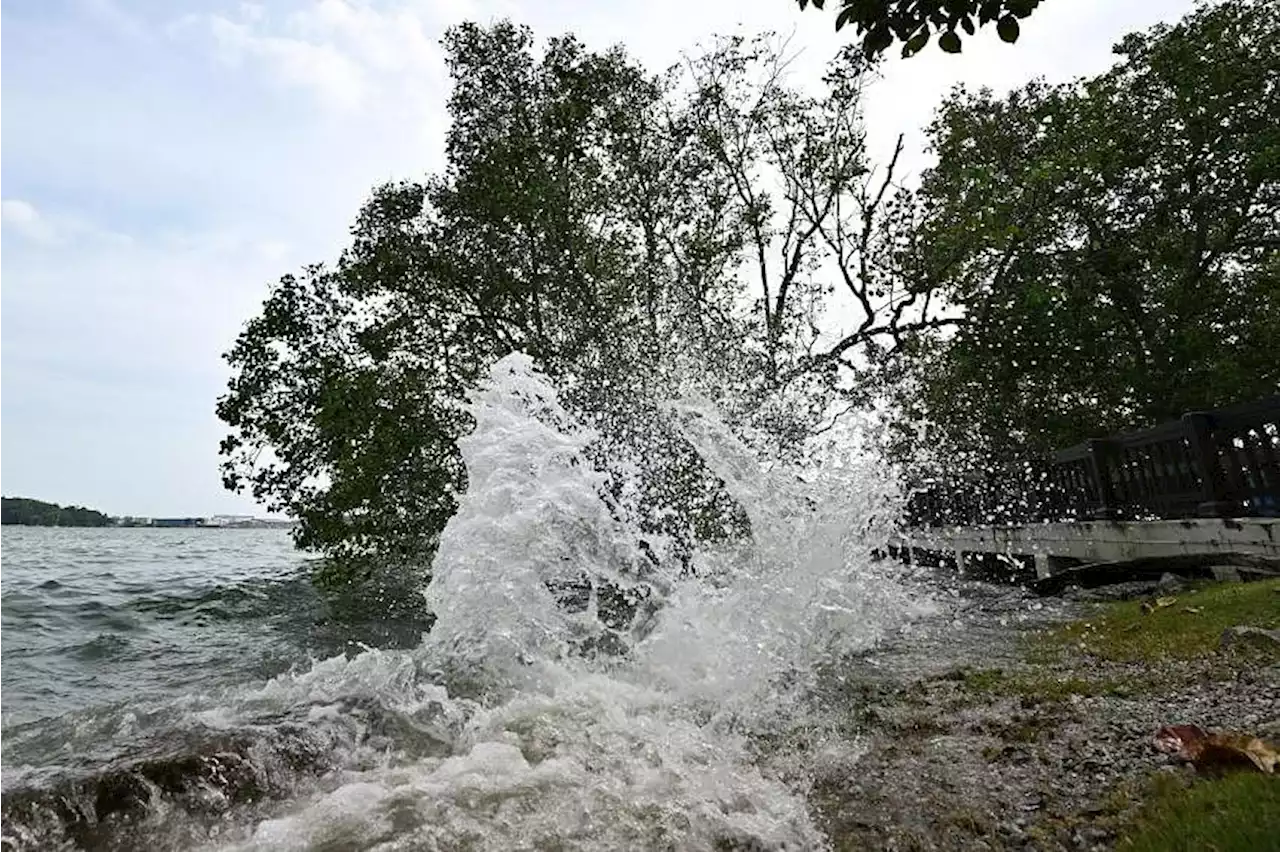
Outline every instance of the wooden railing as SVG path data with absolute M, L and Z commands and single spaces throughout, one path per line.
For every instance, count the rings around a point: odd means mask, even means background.
M 1280 516 L 1280 394 L 1255 402 L 1212 411 L 1186 413 L 1181 419 L 1141 431 L 1093 439 L 1007 472 L 989 474 L 978 480 L 933 485 L 914 494 L 908 506 L 908 523 L 920 525 L 982 525 L 1073 520 L 1128 520 L 1221 517 Z

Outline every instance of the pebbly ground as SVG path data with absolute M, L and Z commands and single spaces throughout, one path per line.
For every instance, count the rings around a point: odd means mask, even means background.
M 854 770 L 819 774 L 810 796 L 812 808 L 838 850 L 1104 850 L 1113 849 L 1126 822 L 1134 816 L 1154 773 L 1191 773 L 1152 748 L 1153 733 L 1164 724 L 1193 723 L 1205 728 L 1243 731 L 1280 741 L 1280 667 L 1274 660 L 1249 662 L 1229 655 L 1155 665 L 1111 663 L 1075 653 L 1031 665 L 1021 640 L 1033 631 L 1087 614 L 1086 600 L 1150 593 L 1154 584 L 1142 583 L 1045 599 L 975 582 L 951 589 L 956 599 L 948 618 L 864 658 L 831 685 L 832 697 L 857 710 L 850 726 L 866 752 Z

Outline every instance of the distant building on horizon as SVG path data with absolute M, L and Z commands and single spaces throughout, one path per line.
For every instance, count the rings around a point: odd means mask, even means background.
M 263 528 L 292 528 L 297 522 L 291 519 L 259 518 L 249 515 L 216 515 L 208 517 L 190 517 L 156 518 L 129 516 L 114 517 L 111 522 L 118 527 L 181 528 L 256 529 Z

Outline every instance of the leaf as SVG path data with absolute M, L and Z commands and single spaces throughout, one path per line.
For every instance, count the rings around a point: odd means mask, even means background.
M 927 28 L 922 30 L 911 38 L 905 45 L 902 52 L 904 58 L 909 57 L 919 52 L 922 48 L 926 46 L 930 37 L 930 32 Z
M 1265 774 L 1274 774 L 1280 759 L 1280 753 L 1270 743 L 1251 735 L 1235 732 L 1208 733 L 1195 725 L 1170 725 L 1157 730 L 1153 743 L 1157 750 L 1193 764 L 1199 772 L 1218 773 L 1229 770 L 1253 768 Z
M 1200 745 L 1207 735 L 1202 729 L 1194 725 L 1170 725 L 1161 727 L 1154 736 L 1153 744 L 1157 751 L 1177 756 L 1183 759 L 1190 760 L 1190 755 L 1198 752 Z
M 976 29 L 972 19 L 970 16 L 966 16 L 960 19 L 960 24 L 967 34 L 971 36 L 975 34 Z
M 1011 13 L 1019 18 L 1025 18 L 1030 16 L 1034 10 L 1039 4 L 1039 0 L 1008 0 L 1007 7 Z
M 1007 43 L 1013 43 L 1017 41 L 1020 33 L 1020 27 L 1016 18 L 1011 15 L 1006 15 L 999 20 L 997 27 L 997 31 L 1001 39 Z
M 999 13 L 1002 4 L 1002 0 L 983 0 L 982 4 L 979 9 L 979 24 L 985 24 L 996 18 Z
M 1149 614 L 1157 610 L 1169 607 L 1177 603 L 1177 597 L 1158 597 L 1151 601 L 1144 601 L 1140 608 L 1144 614 Z
M 863 49 L 866 56 L 870 58 L 875 56 L 880 53 L 892 43 L 893 37 L 888 27 L 881 27 L 869 32 L 864 39 Z
M 953 30 L 949 30 L 940 37 L 938 43 L 940 48 L 945 52 L 953 54 L 960 53 L 962 48 L 959 35 Z
M 1188 606 L 1183 608 L 1183 611 L 1190 614 L 1199 614 L 1203 611 L 1203 607 L 1196 607 Z

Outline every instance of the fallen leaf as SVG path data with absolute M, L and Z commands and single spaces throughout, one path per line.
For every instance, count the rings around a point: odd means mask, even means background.
M 1159 751 L 1177 756 L 1185 760 L 1190 760 L 1192 751 L 1199 748 L 1200 744 L 1208 735 L 1196 725 L 1170 725 L 1160 728 L 1156 733 L 1154 739 L 1155 748 Z
M 1267 742 L 1247 734 L 1232 732 L 1209 733 L 1194 725 L 1173 725 L 1163 727 L 1156 732 L 1154 743 L 1156 749 L 1193 764 L 1198 771 L 1213 773 L 1242 768 L 1253 768 L 1266 774 L 1274 774 L 1280 759 L 1280 752 Z
M 1177 597 L 1158 597 L 1151 601 L 1144 601 L 1141 605 L 1141 609 L 1144 614 L 1150 614 L 1156 610 L 1169 607 L 1177 603 Z
M 1198 614 L 1203 612 L 1203 607 L 1198 607 L 1188 606 L 1183 608 L 1183 611 L 1190 614 Z

